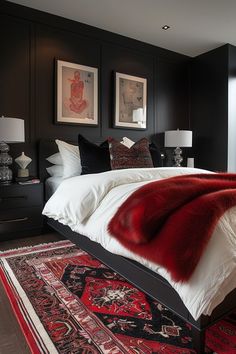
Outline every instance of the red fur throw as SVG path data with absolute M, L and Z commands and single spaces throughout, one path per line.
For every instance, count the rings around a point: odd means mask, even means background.
M 229 174 L 219 173 L 217 174 L 202 174 L 178 176 L 149 183 L 137 190 L 124 202 L 110 222 L 108 228 L 111 234 L 121 242 L 126 248 L 139 255 L 166 268 L 170 273 L 174 281 L 187 281 L 191 276 L 213 232 L 217 222 L 226 210 L 236 205 L 236 174 Z

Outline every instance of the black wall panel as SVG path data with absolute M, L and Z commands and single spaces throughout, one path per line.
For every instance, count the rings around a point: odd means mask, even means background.
M 21 118 L 25 120 L 26 137 L 29 142 L 30 136 L 30 123 L 31 95 L 30 76 L 31 72 L 30 59 L 30 24 L 24 21 L 18 20 L 9 16 L 0 15 L 0 41 L 1 45 L 0 64 L 0 115 L 2 115 Z
M 0 14 L 0 41 L 1 45 L 0 66 L 0 115 L 22 118 L 25 122 L 25 139 L 26 143 L 15 144 L 11 144 L 11 155 L 15 158 L 23 151 L 33 159 L 30 165 L 30 170 L 33 175 L 37 175 L 37 155 L 34 132 L 34 126 L 35 122 L 33 114 L 34 110 L 33 70 L 32 65 L 32 26 L 30 22 L 17 18 Z M 16 170 L 16 165 L 13 163 L 13 169 Z
M 157 111 L 156 116 L 158 117 L 156 128 L 158 132 L 162 132 L 166 130 L 177 129 L 189 129 L 189 120 L 188 101 L 189 83 L 189 79 L 188 62 L 178 62 L 180 63 L 164 61 L 159 59 L 157 62 L 156 91 L 156 107 Z
M 229 56 L 228 65 L 229 65 L 228 72 L 228 78 L 229 82 L 228 89 L 228 171 L 232 172 L 236 172 L 236 47 L 229 44 L 229 53 L 228 51 Z
M 194 133 L 194 139 L 193 143 L 195 154 L 196 166 L 217 171 L 219 170 L 227 171 L 228 128 L 228 46 L 226 45 L 201 55 L 193 59 L 191 69 L 191 128 Z
M 143 136 L 154 137 L 168 129 L 189 128 L 189 114 L 188 67 L 190 58 L 170 51 L 89 26 L 4 1 L 0 0 L 0 33 L 1 45 L 0 68 L 0 114 L 23 118 L 26 122 L 26 134 L 27 142 L 32 143 L 33 150 L 40 138 L 62 138 L 76 141 L 78 132 L 93 140 L 101 140 L 110 135 L 118 138 L 126 135 L 136 140 Z M 55 59 L 65 60 L 85 65 L 97 67 L 99 72 L 99 127 L 93 127 L 62 125 L 54 125 L 55 105 Z M 148 78 L 148 88 L 148 123 L 147 130 L 143 131 L 113 128 L 114 94 L 114 71 Z M 157 143 L 162 146 L 162 142 L 158 137 Z M 23 149 L 19 147 L 19 152 Z
M 100 66 L 100 47 L 99 43 L 91 39 L 69 32 L 62 31 L 46 26 L 38 25 L 36 29 L 36 111 L 37 133 L 37 138 L 43 137 L 47 138 L 66 137 L 76 141 L 78 133 L 85 134 L 89 131 L 89 135 L 96 137 L 100 135 L 100 127 L 87 127 L 80 125 L 66 125 L 54 124 L 55 108 L 55 65 L 56 59 L 58 59 L 99 68 Z
M 127 136 L 136 140 L 144 136 L 150 136 L 154 131 L 154 122 L 155 118 L 154 111 L 154 59 L 152 55 L 148 55 L 125 47 L 104 44 L 102 48 L 102 68 L 101 75 L 102 79 L 101 84 L 101 104 L 102 126 L 102 134 L 104 138 L 115 134 L 118 137 Z M 115 101 L 115 79 L 114 81 L 115 72 L 118 72 L 136 76 L 142 77 L 147 79 L 147 130 L 136 130 L 119 128 L 114 129 L 113 124 Z

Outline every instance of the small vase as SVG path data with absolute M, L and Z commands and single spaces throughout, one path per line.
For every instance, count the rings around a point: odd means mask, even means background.
M 29 176 L 29 171 L 26 167 L 29 165 L 32 160 L 32 159 L 28 157 L 22 151 L 22 154 L 18 157 L 15 160 L 15 161 L 20 167 L 20 169 L 18 169 L 18 177 L 22 178 L 23 176 L 24 178 Z

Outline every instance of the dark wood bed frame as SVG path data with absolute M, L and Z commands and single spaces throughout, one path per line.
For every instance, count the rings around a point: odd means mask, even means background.
M 47 224 L 55 230 L 92 255 L 117 272 L 138 288 L 168 308 L 184 320 L 192 325 L 193 347 L 198 354 L 204 353 L 205 341 L 205 333 L 206 329 L 231 312 L 236 309 L 236 289 L 226 296 L 223 302 L 216 307 L 210 316 L 202 315 L 196 322 L 193 318 L 183 303 L 178 294 L 164 278 L 140 264 L 132 260 L 119 256 L 113 254 L 107 251 L 99 244 L 90 240 L 84 236 L 74 232 L 69 228 L 52 219 L 48 219 Z M 47 176 L 46 167 L 48 164 L 44 159 L 58 150 L 54 141 L 41 141 L 39 148 L 39 168 L 41 181 L 44 181 Z

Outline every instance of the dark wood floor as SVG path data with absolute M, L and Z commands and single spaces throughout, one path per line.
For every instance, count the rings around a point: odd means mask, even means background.
M 31 352 L 22 333 L 22 332 L 13 312 L 10 303 L 0 282 L 0 354 L 30 354 Z M 29 238 L 0 242 L 0 249 L 1 251 L 25 246 L 51 242 L 60 240 L 63 238 L 55 232 Z

